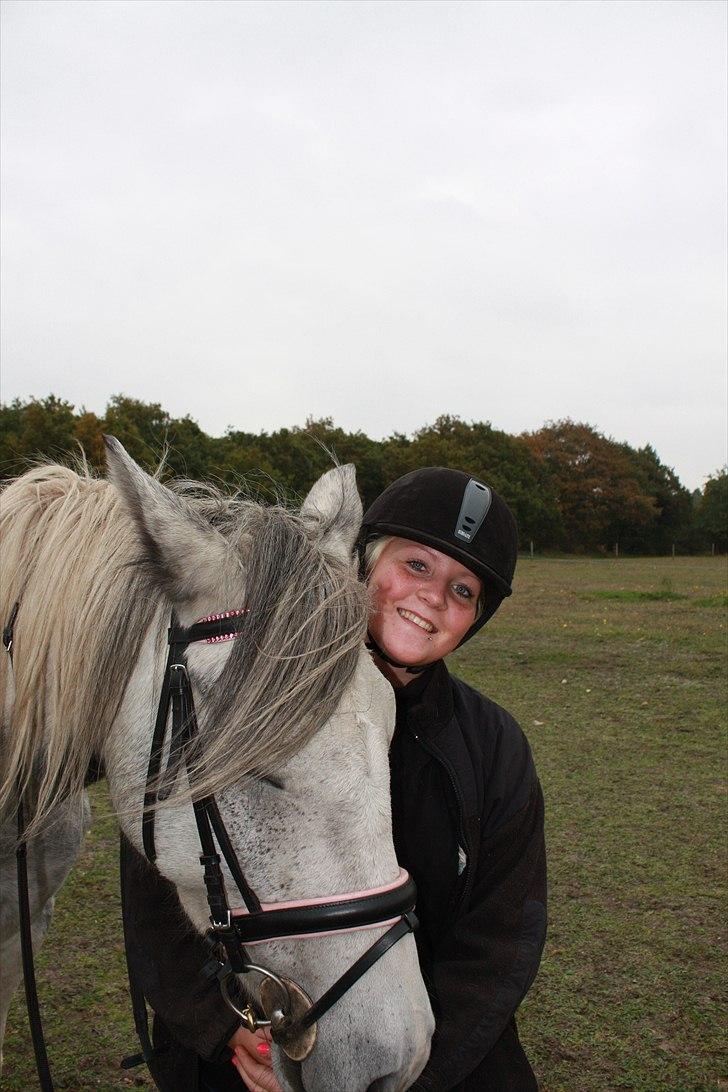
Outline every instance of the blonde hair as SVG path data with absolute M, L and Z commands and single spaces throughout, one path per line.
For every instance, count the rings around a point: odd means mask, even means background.
M 364 560 L 365 580 L 367 581 L 387 545 L 396 537 L 392 535 L 382 535 L 371 540 L 365 545 Z

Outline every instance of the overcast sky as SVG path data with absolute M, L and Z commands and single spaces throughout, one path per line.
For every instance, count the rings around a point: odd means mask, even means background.
M 215 436 L 228 426 L 258 432 L 324 416 L 376 438 L 418 428 L 446 412 L 516 433 L 568 415 L 638 447 L 649 442 L 691 489 L 726 461 L 726 5 L 720 0 L 621 0 L 286 2 L 4 0 L 1 110 L 3 114 L 2 399 L 55 394 L 100 413 L 114 392 L 160 403 L 175 416 L 188 413 Z

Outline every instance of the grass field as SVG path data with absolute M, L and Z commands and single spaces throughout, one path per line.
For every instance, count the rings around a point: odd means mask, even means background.
M 728 1089 L 724 1027 L 726 968 L 726 559 L 521 560 L 515 594 L 481 636 L 451 659 L 457 673 L 513 711 L 531 740 L 546 795 L 550 872 L 550 932 L 541 972 L 521 1011 L 521 1033 L 545 1092 L 629 1089 L 647 1092 Z M 118 1058 L 136 1049 L 126 994 L 118 909 L 115 827 L 101 788 L 95 791 L 96 822 L 79 867 L 59 897 L 56 918 L 40 960 L 40 991 L 57 1088 L 77 1092 L 152 1086 L 142 1071 L 120 1072 Z M 17 999 L 11 1012 L 2 1088 L 9 1092 L 28 1092 L 36 1086 L 23 1002 Z

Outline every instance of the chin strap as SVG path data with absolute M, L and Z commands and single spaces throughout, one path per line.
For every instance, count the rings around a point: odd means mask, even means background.
M 377 656 L 389 665 L 397 668 L 406 670 L 406 672 L 415 675 L 420 674 L 429 668 L 432 664 L 427 664 L 420 666 L 411 666 L 396 661 L 388 656 L 372 636 L 370 631 L 368 631 L 365 646 Z

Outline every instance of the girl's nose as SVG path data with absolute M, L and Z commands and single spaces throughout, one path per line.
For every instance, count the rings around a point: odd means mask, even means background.
M 423 601 L 437 609 L 441 609 L 445 607 L 446 601 L 445 589 L 436 582 L 429 582 L 420 586 L 419 594 Z

